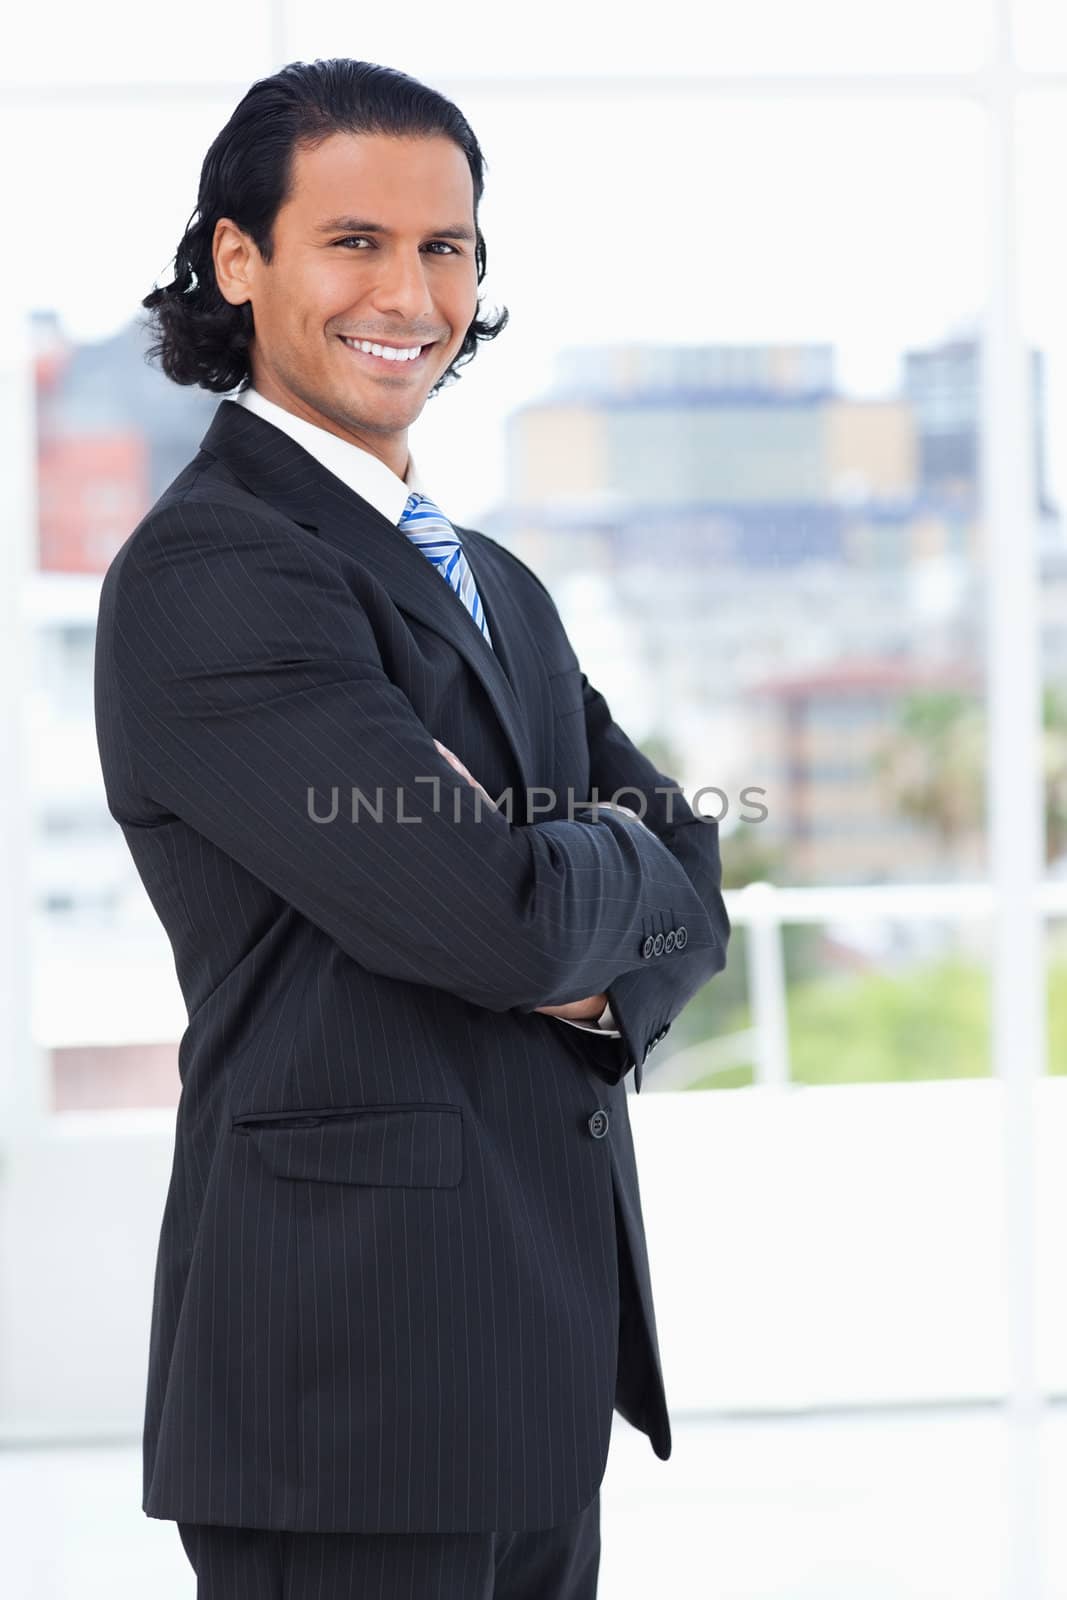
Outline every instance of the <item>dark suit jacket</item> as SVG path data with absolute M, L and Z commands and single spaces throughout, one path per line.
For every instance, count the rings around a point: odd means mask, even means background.
M 491 649 L 449 585 L 397 528 L 281 430 L 224 399 L 196 455 L 126 540 L 103 579 L 97 634 L 95 721 L 108 801 L 171 943 L 190 1022 L 181 1040 L 175 1151 L 156 1264 L 144 1435 L 144 1512 L 153 1517 L 301 1531 L 503 1531 L 552 1526 L 579 1512 L 602 1482 L 614 1405 L 666 1459 L 671 1447 L 625 1082 L 695 991 L 724 966 L 729 925 L 721 897 L 717 829 L 675 795 L 673 826 L 654 787 L 672 785 L 627 739 L 582 671 L 547 590 L 517 557 L 475 530 L 460 529 L 497 649 Z M 534 1009 L 606 991 L 623 1038 L 577 1030 Z M 614 812 L 568 820 L 567 793 L 586 799 L 593 783 L 602 799 L 630 784 L 647 796 L 646 828 Z M 492 810 L 435 749 L 439 737 L 496 799 L 513 790 L 513 813 Z M 525 790 L 552 786 L 557 809 L 529 819 Z

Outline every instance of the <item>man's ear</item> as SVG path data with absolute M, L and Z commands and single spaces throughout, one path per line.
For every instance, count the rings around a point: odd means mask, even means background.
M 212 254 L 216 280 L 220 292 L 231 305 L 245 304 L 251 299 L 249 239 L 231 219 L 223 217 L 217 221 L 213 235 Z

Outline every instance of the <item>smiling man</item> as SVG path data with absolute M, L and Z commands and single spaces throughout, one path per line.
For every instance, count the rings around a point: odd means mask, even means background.
M 175 1150 L 156 1263 L 144 1436 L 144 1512 L 176 1521 L 203 1599 L 343 1600 L 368 1593 L 442 1600 L 586 1600 L 597 1592 L 600 1492 L 614 1409 L 665 1459 L 672 1448 L 625 1086 L 686 1003 L 725 964 L 728 935 L 716 830 L 626 737 L 583 672 L 548 592 L 528 567 L 490 538 L 450 521 L 416 473 L 406 435 L 427 402 L 508 318 L 481 319 L 483 155 L 453 103 L 398 71 L 345 59 L 294 64 L 252 86 L 206 154 L 195 214 L 176 252 L 174 281 L 146 296 L 166 376 L 225 396 L 196 454 L 129 536 L 103 579 L 96 651 L 96 728 L 108 801 L 170 941 L 190 1021 L 180 1044 Z M 623 790 L 640 807 L 588 807 Z

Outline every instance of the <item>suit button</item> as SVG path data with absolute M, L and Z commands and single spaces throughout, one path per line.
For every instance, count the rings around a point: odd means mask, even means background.
M 682 925 L 676 931 L 676 948 L 680 950 L 684 948 L 687 943 L 688 937 L 686 926 Z
M 644 940 L 641 953 L 643 957 L 647 959 L 653 955 L 654 951 L 654 942 L 653 938 L 650 934 Z
M 663 952 L 665 941 L 664 936 L 661 932 L 657 932 L 654 938 L 653 946 L 655 955 L 657 956 Z
M 666 935 L 664 947 L 665 953 L 672 953 L 676 945 L 676 933 L 671 929 Z
M 597 1109 L 588 1120 L 588 1127 L 593 1137 L 598 1139 L 604 1137 L 608 1130 L 608 1115 L 603 1109 Z

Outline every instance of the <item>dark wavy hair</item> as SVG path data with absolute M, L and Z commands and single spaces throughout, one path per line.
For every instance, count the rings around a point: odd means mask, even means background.
M 464 151 L 473 179 L 477 281 L 483 282 L 487 249 L 477 218 L 485 163 L 476 137 L 459 109 L 448 98 L 400 71 L 361 60 L 334 58 L 289 64 L 251 86 L 209 148 L 201 169 L 197 203 L 175 254 L 173 281 L 152 291 L 140 302 L 151 314 L 146 323 L 157 336 L 146 352 L 147 362 L 158 356 L 165 375 L 180 385 L 198 384 L 215 393 L 247 388 L 252 378 L 248 350 L 254 331 L 252 304 L 231 305 L 218 290 L 211 245 L 219 217 L 228 216 L 253 238 L 265 263 L 273 259 L 272 229 L 278 212 L 291 193 L 295 149 L 316 147 L 334 133 L 449 137 Z M 473 357 L 479 341 L 495 338 L 509 321 L 506 306 L 494 320 L 480 320 L 482 299 L 454 360 L 429 393 L 458 378 L 457 369 Z

